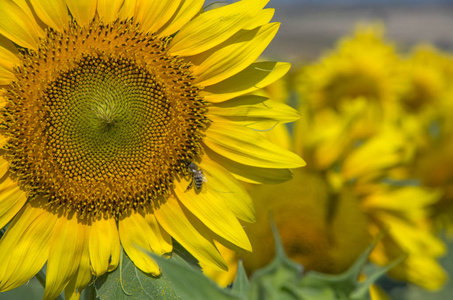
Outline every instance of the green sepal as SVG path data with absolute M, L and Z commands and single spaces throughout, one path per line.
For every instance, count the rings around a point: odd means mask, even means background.
M 271 225 L 276 247 L 276 256 L 270 264 L 254 273 L 251 279 L 251 285 L 249 299 L 299 299 L 297 291 L 294 290 L 302 275 L 303 267 L 299 264 L 289 259 L 286 255 L 275 224 L 271 221 Z
M 242 261 L 240 260 L 238 264 L 237 272 L 235 280 L 233 283 L 231 290 L 236 293 L 242 295 L 248 295 L 250 291 L 251 286 L 246 274 Z

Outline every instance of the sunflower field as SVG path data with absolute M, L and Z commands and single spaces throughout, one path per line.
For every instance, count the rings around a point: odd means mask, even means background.
M 169 0 L 0 0 L 0 299 L 75 299 L 94 300 L 126 299 L 351 300 L 441 300 L 453 297 L 453 86 L 453 39 L 443 36 L 444 15 L 453 14 L 453 8 L 448 2 L 383 4 L 378 1 L 298 1 L 241 0 L 235 1 Z M 391 36 L 403 27 L 405 35 Z M 326 39 L 321 32 L 335 32 Z

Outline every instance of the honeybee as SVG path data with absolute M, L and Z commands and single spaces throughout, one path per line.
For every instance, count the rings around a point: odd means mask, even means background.
M 203 187 L 203 183 L 207 182 L 207 180 L 201 168 L 198 167 L 194 162 L 190 162 L 187 166 L 188 169 L 191 174 L 191 180 L 188 186 L 185 191 L 186 192 L 193 186 L 195 186 L 195 191 L 197 192 L 201 191 L 202 187 Z

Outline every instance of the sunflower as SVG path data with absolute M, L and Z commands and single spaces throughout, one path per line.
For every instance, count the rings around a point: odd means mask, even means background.
M 438 201 L 441 195 L 439 191 L 418 185 L 409 178 L 394 175 L 398 167 L 411 159 L 412 145 L 402 132 L 398 132 L 394 127 L 385 126 L 379 133 L 357 144 L 354 149 L 348 149 L 343 156 L 336 159 L 332 167 L 322 170 L 310 167 L 295 170 L 293 180 L 274 186 L 255 186 L 249 191 L 256 204 L 257 222 L 246 227 L 246 231 L 250 237 L 254 251 L 252 255 L 246 254 L 240 256 L 244 259 L 244 265 L 249 272 L 259 269 L 271 261 L 274 254 L 273 241 L 268 219 L 271 212 L 286 251 L 290 258 L 302 264 L 306 270 L 315 270 L 325 273 L 338 274 L 347 270 L 373 240 L 384 233 L 370 257 L 371 262 L 385 266 L 394 260 L 407 255 L 406 259 L 391 270 L 389 274 L 395 278 L 420 285 L 428 289 L 438 289 L 445 281 L 445 273 L 436 259 L 445 253 L 445 245 L 435 236 L 430 218 L 430 207 Z M 307 155 L 307 166 L 312 165 L 311 156 Z
M 382 26 L 376 25 L 360 25 L 353 34 L 341 39 L 337 44 L 335 49 L 326 53 L 319 61 L 301 68 L 296 80 L 298 89 L 304 97 L 316 109 L 327 107 L 336 107 L 343 102 L 360 97 L 383 106 L 393 103 L 395 90 L 399 85 L 396 75 L 396 68 L 398 57 L 395 50 L 395 46 L 384 39 Z
M 6 291 L 24 284 L 47 263 L 45 299 L 53 299 L 64 290 L 68 299 L 76 298 L 91 279 L 117 268 L 121 246 L 137 267 L 150 275 L 159 275 L 159 267 L 145 252 L 150 251 L 160 255 L 171 253 L 174 238 L 202 263 L 218 269 L 227 269 L 215 243 L 251 252 L 250 243 L 239 220 L 253 222 L 255 218 L 252 201 L 238 180 L 257 182 L 278 181 L 293 168 L 305 165 L 300 157 L 269 142 L 250 126 L 250 122 L 288 122 L 298 118 L 296 111 L 280 104 L 278 110 L 271 109 L 273 101 L 248 94 L 275 81 L 288 71 L 290 64 L 270 61 L 256 62 L 258 57 L 276 34 L 279 24 L 270 22 L 274 10 L 264 8 L 268 1 L 246 0 L 206 11 L 202 9 L 203 1 L 55 0 L 4 1 L 0 10 L 1 158 L 0 228 L 10 224 L 0 242 L 0 291 Z

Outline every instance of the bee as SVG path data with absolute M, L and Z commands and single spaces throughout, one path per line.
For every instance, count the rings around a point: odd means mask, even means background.
M 185 191 L 187 192 L 192 186 L 195 186 L 195 191 L 197 192 L 201 191 L 202 187 L 203 187 L 203 183 L 207 182 L 207 180 L 204 174 L 202 169 L 197 166 L 194 162 L 190 162 L 187 166 L 188 170 L 191 174 L 191 180 L 188 186 Z

